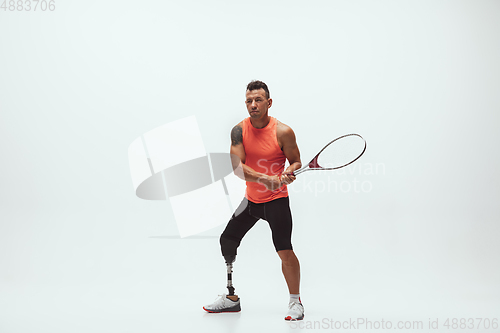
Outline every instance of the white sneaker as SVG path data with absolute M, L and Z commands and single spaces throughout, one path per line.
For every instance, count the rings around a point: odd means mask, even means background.
M 223 295 L 219 295 L 217 299 L 213 303 L 209 305 L 206 305 L 202 308 L 206 311 L 211 313 L 230 312 L 237 312 L 241 311 L 240 304 L 240 299 L 239 297 L 237 301 L 232 301 L 231 299 L 227 298 L 227 294 L 221 294 Z
M 289 309 L 287 314 L 285 318 L 285 320 L 291 321 L 302 320 L 304 317 L 304 309 L 303 305 L 299 302 L 293 302 L 289 303 Z

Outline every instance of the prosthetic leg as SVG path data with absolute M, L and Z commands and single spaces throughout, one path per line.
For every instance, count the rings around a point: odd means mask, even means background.
M 235 288 L 233 287 L 232 282 L 232 267 L 233 267 L 232 263 L 226 263 L 227 273 L 227 287 L 229 292 L 228 296 L 235 296 L 234 293 Z
M 220 239 L 221 251 L 226 263 L 227 273 L 227 287 L 229 293 L 227 297 L 232 300 L 235 301 L 239 299 L 234 293 L 235 288 L 233 286 L 232 281 L 233 263 L 236 259 L 237 249 L 239 245 L 239 242 L 233 240 L 228 238 L 224 237 L 224 233 Z
M 222 254 L 224 258 L 226 263 L 227 273 L 227 286 L 229 294 L 220 295 L 214 303 L 207 305 L 203 307 L 205 311 L 213 313 L 228 312 L 237 312 L 241 311 L 240 300 L 238 296 L 234 294 L 234 288 L 232 284 L 232 271 L 233 263 L 236 257 L 236 250 L 239 245 L 239 242 L 229 239 L 221 235 L 220 241 Z
M 226 259 L 227 279 L 227 288 L 229 293 L 228 293 L 227 297 L 232 300 L 236 301 L 239 299 L 237 295 L 234 294 L 235 287 L 234 289 L 232 282 L 233 263 L 235 260 L 235 255 L 227 255 L 223 257 Z
M 203 309 L 208 312 L 214 313 L 227 312 L 237 312 L 241 311 L 240 300 L 238 296 L 234 294 L 234 288 L 232 284 L 232 264 L 235 259 L 235 255 L 230 256 L 224 256 L 226 261 L 227 273 L 227 281 L 228 279 L 227 287 L 230 294 L 224 294 L 219 296 L 214 303 L 204 306 Z

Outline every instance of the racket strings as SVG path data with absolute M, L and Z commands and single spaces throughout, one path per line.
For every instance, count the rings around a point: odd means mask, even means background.
M 327 146 L 319 155 L 317 159 L 317 164 L 324 169 L 332 169 L 341 167 L 351 163 L 359 157 L 363 152 L 365 148 L 365 141 L 360 136 L 354 135 L 349 135 L 344 137 L 343 137 L 336 140 Z

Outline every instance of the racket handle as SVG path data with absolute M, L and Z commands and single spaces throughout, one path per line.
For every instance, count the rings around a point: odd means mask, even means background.
M 293 177 L 294 176 L 298 176 L 297 175 L 303 172 L 307 169 L 307 165 L 306 167 L 301 168 L 292 172 Z
M 291 172 L 291 175 L 296 176 L 304 171 L 307 167 L 303 167 L 305 168 L 301 168 L 297 170 Z

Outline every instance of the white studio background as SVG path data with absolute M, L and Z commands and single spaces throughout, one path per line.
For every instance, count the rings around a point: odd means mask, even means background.
M 238 317 L 205 315 L 200 307 L 225 290 L 225 268 L 217 245 L 221 227 L 191 239 L 179 239 L 168 201 L 144 201 L 133 194 L 126 149 L 135 138 L 157 126 L 195 114 L 208 152 L 227 152 L 230 129 L 247 115 L 243 101 L 246 83 L 255 78 L 268 83 L 274 103 L 269 113 L 294 128 L 304 163 L 328 141 L 345 133 L 361 133 L 368 142 L 367 153 L 348 171 L 301 175 L 290 188 L 294 225 L 294 245 L 302 266 L 302 293 L 308 319 L 359 317 L 414 320 L 500 317 L 500 225 L 500 155 L 497 146 L 500 141 L 500 1 L 484 1 L 95 1 L 55 0 L 55 11 L 0 10 L 0 332 L 75 332 L 254 331 L 266 324 L 269 331 L 290 330 L 281 319 L 286 311 L 287 291 L 265 222 L 258 223 L 241 245 L 233 279 L 244 309 Z

